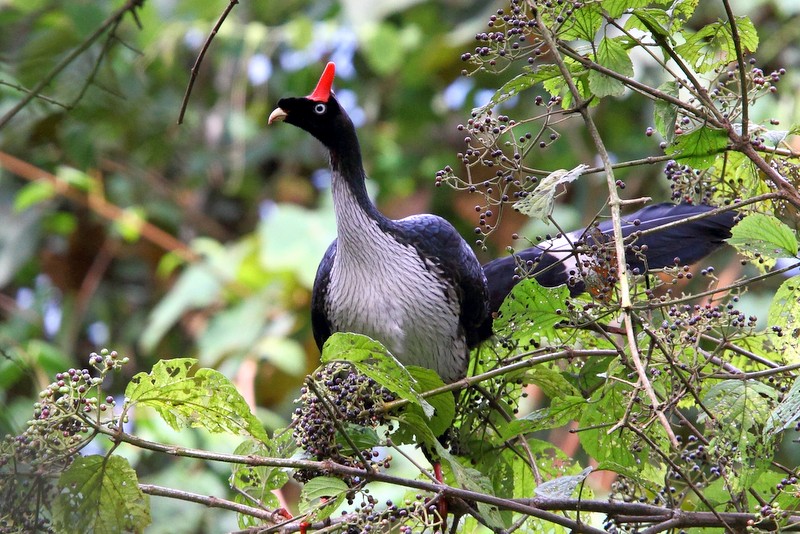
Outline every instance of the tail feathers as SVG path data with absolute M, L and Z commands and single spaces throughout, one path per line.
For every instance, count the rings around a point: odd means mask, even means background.
M 678 264 L 687 265 L 698 261 L 722 245 L 729 236 L 737 218 L 736 212 L 729 211 L 658 230 L 662 226 L 669 225 L 711 211 L 713 207 L 682 204 L 663 203 L 649 206 L 623 217 L 622 233 L 626 240 L 626 261 L 629 267 L 643 272 Z M 520 278 L 520 272 L 531 274 L 544 286 L 551 287 L 567 283 L 573 296 L 586 290 L 585 285 L 580 276 L 580 267 L 589 256 L 576 252 L 575 248 L 578 243 L 584 248 L 611 241 L 613 232 L 612 222 L 608 220 L 588 229 L 582 229 L 524 250 L 514 255 L 490 261 L 482 267 L 488 283 L 491 312 L 497 311 L 505 298 Z M 637 234 L 652 229 L 657 230 L 643 235 Z

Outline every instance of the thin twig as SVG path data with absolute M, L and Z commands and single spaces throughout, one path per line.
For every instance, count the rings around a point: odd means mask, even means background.
M 90 35 L 79 45 L 67 55 L 46 75 L 16 104 L 0 118 L 0 130 L 20 111 L 32 100 L 38 96 L 44 88 L 48 85 L 71 63 L 87 49 L 110 28 L 118 24 L 127 12 L 134 12 L 135 8 L 139 7 L 143 4 L 144 0 L 127 0 L 126 3 L 113 13 Z
M 537 12 L 537 18 L 541 32 L 541 37 L 546 43 L 569 89 L 576 107 L 581 116 L 602 161 L 606 176 L 609 194 L 609 203 L 613 225 L 613 233 L 619 285 L 620 307 L 631 357 L 643 388 L 649 397 L 651 405 L 673 446 L 678 447 L 678 441 L 661 407 L 640 357 L 631 316 L 632 305 L 627 270 L 624 240 L 622 234 L 620 208 L 624 202 L 619 197 L 610 158 L 603 141 L 587 107 L 588 102 L 584 101 L 563 58 L 559 52 L 561 48 Z
M 239 0 L 229 0 L 229 3 L 215 24 L 203 45 L 191 69 L 191 74 L 181 106 L 178 119 L 176 124 L 182 124 L 190 96 L 202 62 L 207 51 L 210 46 L 211 42 L 218 32 L 227 17 Z
M 140 482 L 139 487 L 142 492 L 149 495 L 165 497 L 190 502 L 198 503 L 210 508 L 219 508 L 233 511 L 242 514 L 275 523 L 277 518 L 280 517 L 277 511 L 271 511 L 249 506 L 224 499 L 216 497 L 203 495 L 187 491 L 174 489 L 151 484 L 141 484 Z

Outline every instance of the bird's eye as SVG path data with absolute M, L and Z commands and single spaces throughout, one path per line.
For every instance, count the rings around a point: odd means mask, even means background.
M 319 115 L 321 115 L 325 113 L 326 109 L 326 105 L 322 103 L 317 103 L 314 108 L 314 112 Z

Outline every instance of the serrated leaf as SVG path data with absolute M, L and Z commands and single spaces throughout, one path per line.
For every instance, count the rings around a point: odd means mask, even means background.
M 685 42 L 675 47 L 675 52 L 685 59 L 698 73 L 705 73 L 724 66 L 735 59 L 736 50 L 731 31 L 730 25 L 724 21 L 718 21 L 709 24 L 698 31 L 685 37 Z M 753 52 L 758 48 L 758 35 L 751 21 L 746 17 L 735 17 L 742 50 L 744 54 Z
M 654 125 L 656 130 L 668 143 L 672 143 L 675 136 L 675 124 L 677 119 L 678 111 L 677 106 L 663 100 L 659 99 L 655 102 L 654 109 Z M 679 95 L 679 89 L 676 82 L 672 81 L 668 81 L 659 86 L 658 90 L 669 95 L 677 98 Z
M 350 490 L 346 483 L 340 479 L 332 477 L 317 477 L 308 481 L 302 488 L 301 493 L 299 506 L 301 513 L 306 513 L 311 512 L 311 515 L 304 521 L 311 522 L 322 521 L 330 516 L 344 502 L 347 492 Z
M 549 218 L 553 211 L 559 186 L 565 185 L 574 181 L 581 176 L 584 171 L 590 166 L 582 164 L 569 171 L 562 169 L 554 171 L 546 177 L 540 180 L 535 189 L 526 196 L 512 205 L 514 209 L 532 218 L 537 218 L 547 223 Z
M 794 383 L 791 389 L 785 394 L 784 398 L 773 411 L 770 415 L 764 428 L 764 434 L 773 436 L 794 425 L 800 418 L 800 378 L 797 378 Z
M 148 496 L 139 489 L 137 475 L 125 458 L 115 455 L 108 457 L 94 455 L 90 456 L 78 456 L 67 470 L 61 474 L 57 485 L 61 491 L 53 505 L 53 521 L 56 531 L 65 534 L 91 532 L 95 534 L 114 534 L 122 532 L 142 533 L 151 521 Z
M 768 324 L 772 327 L 780 328 L 781 336 L 773 335 L 773 342 L 776 346 L 781 347 L 791 363 L 796 363 L 800 358 L 800 276 L 795 276 L 784 281 L 779 288 L 773 298 L 768 314 Z
M 732 245 L 742 254 L 754 261 L 755 265 L 763 272 L 769 271 L 778 259 L 796 257 L 798 253 L 798 243 L 794 232 L 786 225 L 774 217 L 761 214 L 750 214 L 734 226 L 731 232 L 732 236 L 727 241 Z
M 575 490 L 586 478 L 593 471 L 593 467 L 587 467 L 577 475 L 567 475 L 556 478 L 543 483 L 536 487 L 534 491 L 537 496 L 553 499 L 563 499 L 570 498 L 573 494 Z
M 270 509 L 277 509 L 280 505 L 279 500 L 272 490 L 282 488 L 288 481 L 288 474 L 282 469 L 269 466 L 254 466 L 234 463 L 229 481 L 230 487 L 237 490 L 234 494 L 235 502 L 247 505 L 257 502 Z M 234 454 L 251 456 L 274 457 L 276 452 L 271 443 L 266 443 L 253 440 L 245 440 L 235 449 Z M 257 526 L 261 524 L 261 520 L 246 514 L 239 513 L 238 517 L 239 527 L 243 529 Z
M 641 8 L 649 4 L 649 0 L 606 0 L 602 2 L 602 6 L 611 18 L 619 18 L 624 13 L 629 10 L 633 11 L 635 13 L 637 9 Z
M 419 396 L 419 385 L 407 369 L 400 364 L 382 344 L 364 335 L 342 332 L 331 335 L 323 346 L 321 360 L 323 364 L 335 361 L 344 361 L 353 364 L 359 372 L 371 378 L 400 398 L 405 399 L 421 407 L 426 417 L 431 418 L 434 414 L 434 407 L 427 401 Z
M 481 107 L 472 110 L 473 114 L 479 116 L 498 105 L 514 97 L 538 83 L 562 77 L 560 71 L 556 65 L 548 64 L 538 66 L 535 70 L 523 73 L 516 76 L 507 82 L 496 91 L 488 103 Z
M 597 4 L 588 3 L 583 5 L 581 9 L 574 10 L 571 17 L 567 18 L 558 35 L 559 39 L 566 41 L 568 40 L 581 39 L 586 41 L 593 42 L 597 33 L 600 29 L 604 20 L 600 12 Z
M 538 338 L 546 337 L 552 340 L 559 338 L 554 326 L 565 319 L 563 311 L 569 294 L 568 288 L 564 285 L 553 288 L 542 287 L 533 277 L 521 281 L 513 287 L 511 292 L 501 305 L 498 316 L 494 323 L 494 331 L 502 336 L 516 338 L 536 336 Z
M 179 358 L 157 362 L 150 373 L 139 373 L 132 378 L 126 389 L 125 395 L 127 405 L 148 406 L 156 410 L 164 420 L 175 430 L 190 427 L 199 427 L 215 433 L 226 432 L 234 434 L 248 434 L 259 440 L 268 441 L 268 437 L 262 425 L 252 412 L 244 399 L 230 380 L 214 369 L 201 368 L 192 374 L 191 370 L 198 360 L 190 358 Z
M 772 407 L 778 395 L 772 387 L 754 380 L 726 380 L 715 384 L 711 387 L 703 398 L 703 403 L 707 410 L 713 414 L 727 434 L 731 436 L 735 444 L 748 439 L 744 435 L 757 425 L 764 424 L 772 411 Z M 704 423 L 710 419 L 704 411 L 698 415 L 698 423 Z
M 604 37 L 598 46 L 596 62 L 626 77 L 632 77 L 634 73 L 633 65 L 627 51 L 616 38 Z M 625 85 L 621 81 L 593 70 L 588 75 L 589 88 L 596 97 L 613 96 L 618 97 L 625 93 Z
M 436 441 L 435 445 L 437 453 L 445 465 L 449 467 L 456 481 L 462 488 L 482 493 L 490 494 L 494 494 L 494 489 L 490 480 L 482 473 L 476 470 L 461 465 L 456 458 Z M 504 522 L 502 514 L 497 506 L 483 503 L 476 503 L 479 511 L 486 522 L 486 526 L 493 529 L 503 529 L 510 526 Z
M 724 130 L 707 127 L 697 127 L 693 131 L 676 136 L 673 143 L 667 147 L 666 152 L 680 162 L 699 170 L 706 169 L 712 165 L 718 155 L 724 152 L 728 145 L 728 136 Z

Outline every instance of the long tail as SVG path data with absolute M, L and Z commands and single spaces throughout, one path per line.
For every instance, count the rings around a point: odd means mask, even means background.
M 730 235 L 737 218 L 736 211 L 729 211 L 662 229 L 657 228 L 713 210 L 710 206 L 663 203 L 646 207 L 622 218 L 622 232 L 626 240 L 626 261 L 630 268 L 642 272 L 678 264 L 687 265 L 698 261 L 723 244 Z M 612 222 L 607 220 L 595 226 L 575 231 L 524 250 L 515 255 L 493 260 L 483 266 L 489 289 L 491 312 L 497 311 L 505 298 L 523 274 L 532 275 L 544 286 L 551 287 L 567 283 L 573 296 L 586 291 L 586 286 L 581 276 L 582 266 L 592 261 L 588 254 L 576 252 L 577 244 L 583 250 L 612 239 Z M 656 231 L 642 235 L 635 234 L 652 229 Z

